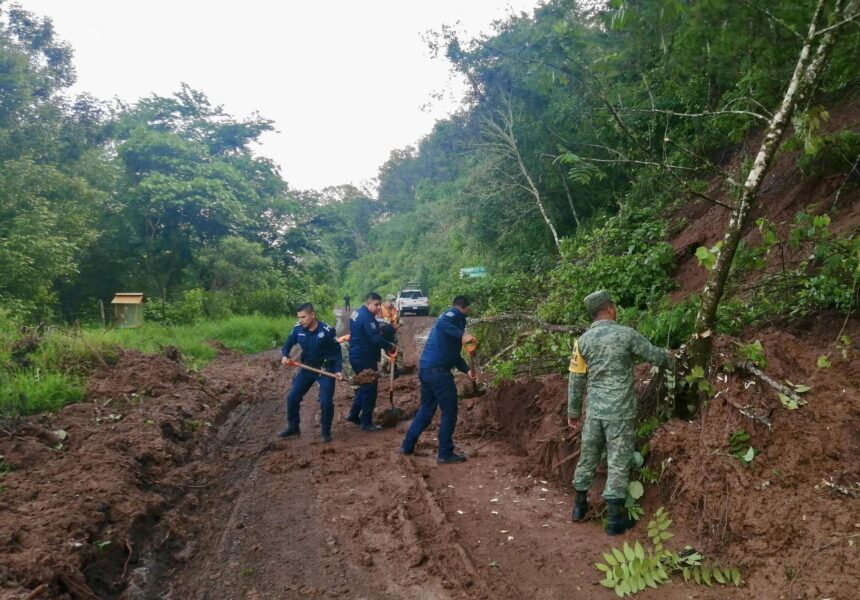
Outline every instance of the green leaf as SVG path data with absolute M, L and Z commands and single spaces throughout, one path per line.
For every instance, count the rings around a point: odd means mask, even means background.
M 786 395 L 782 393 L 778 393 L 779 398 L 781 402 L 784 407 L 790 410 L 795 410 L 799 408 L 799 404 L 793 399 Z
M 620 550 L 616 548 L 612 548 L 612 551 L 614 555 L 618 562 L 619 563 L 621 564 L 626 562 L 625 556 Z
M 750 446 L 747 451 L 744 455 L 742 459 L 744 462 L 749 463 L 753 460 L 755 456 L 755 452 L 754 448 Z
M 704 581 L 706 585 L 711 586 L 712 586 L 710 569 L 706 567 L 702 567 L 701 572 L 702 576 L 702 580 Z
M 819 355 L 816 362 L 816 366 L 819 368 L 830 368 L 831 364 L 828 357 L 825 355 Z
M 603 556 L 607 563 L 609 565 L 615 567 L 618 563 L 618 562 L 612 553 L 603 553 Z
M 595 563 L 595 567 L 600 571 L 605 573 L 610 571 L 610 567 L 608 565 L 601 563 Z
M 666 531 L 661 531 L 660 534 L 660 539 L 663 540 L 667 540 L 673 537 L 673 533 Z
M 701 246 L 696 249 L 695 255 L 701 265 L 708 270 L 712 270 L 715 264 L 716 260 L 716 254 L 710 251 L 704 246 Z
M 599 583 L 605 587 L 610 588 L 614 588 L 616 584 L 615 583 L 614 581 L 607 578 L 603 579 Z
M 735 586 L 739 586 L 741 582 L 741 577 L 740 572 L 738 568 L 732 568 L 730 572 L 731 576 L 731 581 Z
M 644 494 L 644 487 L 641 482 L 637 481 L 631 481 L 628 485 L 628 494 L 633 498 L 637 500 L 641 498 Z
M 640 560 L 645 560 L 645 554 L 644 549 L 637 539 L 634 546 L 634 553 L 636 557 Z
M 810 385 L 799 384 L 794 386 L 794 391 L 797 393 L 803 393 L 807 392 L 812 389 Z
M 719 567 L 715 567 L 713 570 L 713 574 L 714 578 L 717 582 L 721 584 L 725 584 L 726 580 L 723 575 Z
M 623 547 L 624 556 L 626 557 L 628 561 L 633 561 L 635 557 L 633 550 L 625 540 Z

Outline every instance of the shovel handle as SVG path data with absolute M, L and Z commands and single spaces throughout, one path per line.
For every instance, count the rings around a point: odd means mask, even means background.
M 475 369 L 474 360 L 474 356 L 478 346 L 478 342 L 477 339 L 473 339 L 463 345 L 468 355 L 468 361 L 471 372 L 477 376 Z M 476 380 L 471 380 L 473 390 L 473 394 L 477 394 L 478 389 Z
M 336 374 L 326 371 L 312 367 L 291 359 L 288 359 L 288 366 L 295 366 L 315 373 L 333 378 L 337 380 L 338 378 Z

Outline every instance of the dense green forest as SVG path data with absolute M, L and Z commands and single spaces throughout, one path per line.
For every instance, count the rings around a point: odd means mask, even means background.
M 801 72 L 803 85 L 789 112 L 793 127 L 778 152 L 798 151 L 797 168 L 809 180 L 847 172 L 846 186 L 856 186 L 860 133 L 826 127 L 829 110 L 857 99 L 860 44 L 855 2 L 613 0 L 607 4 L 554 0 L 498 25 L 492 36 L 464 40 L 445 27 L 430 38 L 431 49 L 467 79 L 471 91 L 460 109 L 412 147 L 394 150 L 379 172 L 375 192 L 347 186 L 308 191 L 292 190 L 271 161 L 255 155 L 251 145 L 274 125 L 263 117 L 235 118 L 201 92 L 184 86 L 171 97 L 150 96 L 129 105 L 66 93 L 74 78 L 73 52 L 49 21 L 3 1 L 0 7 L 0 312 L 13 320 L 95 321 L 99 304 L 118 290 L 146 292 L 150 319 L 178 323 L 242 313 L 285 314 L 305 298 L 331 307 L 339 295 L 394 291 L 405 280 L 417 280 L 429 289 L 436 309 L 455 291 L 468 290 L 484 313 L 529 309 L 551 323 L 582 322 L 581 297 L 600 286 L 610 288 L 626 309 L 623 317 L 678 344 L 694 330 L 698 295 L 687 295 L 670 308 L 678 256 L 667 240 L 684 223 L 674 216 L 691 203 L 737 208 L 761 137 L 785 97 L 806 39 L 813 55 L 826 45 L 821 73 Z M 759 221 L 763 244 L 728 253 L 735 272 L 716 318 L 724 330 L 771 315 L 825 308 L 848 310 L 857 302 L 858 245 L 854 230 L 835 236 L 828 228 L 839 208 L 801 213 L 790 230 Z M 765 278 L 768 252 L 787 244 L 808 246 L 813 258 L 793 264 L 776 296 Z M 766 282 L 742 297 L 730 286 L 757 269 Z M 460 267 L 486 266 L 488 278 L 460 281 Z M 706 270 L 719 260 L 720 248 L 694 249 Z

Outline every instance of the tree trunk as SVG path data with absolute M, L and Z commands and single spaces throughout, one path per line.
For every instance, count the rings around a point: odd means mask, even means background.
M 530 192 L 534 198 L 542 217 L 550 231 L 559 254 L 562 254 L 559 237 L 555 228 L 545 209 L 540 193 L 533 181 L 526 167 L 517 148 L 516 153 L 516 158 L 520 170 L 527 182 Z
M 516 181 L 516 186 L 520 188 L 532 196 L 546 225 L 549 229 L 556 247 L 560 255 L 562 254 L 558 233 L 547 212 L 540 192 L 534 182 L 528 169 L 523 160 L 513 128 L 514 124 L 514 119 L 512 107 L 513 102 L 511 96 L 505 95 L 503 99 L 504 109 L 496 111 L 501 124 L 494 119 L 489 119 L 485 123 L 487 134 L 491 141 L 487 143 L 486 147 L 503 156 L 505 160 L 515 163 L 518 174 L 510 178 Z
M 823 15 L 824 0 L 819 0 L 814 13 L 792 77 L 779 107 L 767 127 L 765 135 L 742 190 L 741 197 L 733 210 L 714 266 L 702 291 L 700 308 L 696 320 L 696 333 L 690 347 L 691 366 L 701 366 L 708 372 L 712 348 L 712 335 L 718 309 L 739 243 L 748 226 L 749 217 L 757 199 L 757 195 L 796 108 L 813 90 L 836 38 L 837 28 L 821 31 L 819 25 Z M 837 0 L 833 18 L 838 22 L 856 15 L 859 0 L 850 0 L 844 10 L 842 0 Z
M 562 182 L 570 208 L 573 217 L 578 229 L 581 227 L 581 223 L 578 214 L 574 205 L 570 187 L 565 174 L 561 168 L 555 163 L 553 163 Z

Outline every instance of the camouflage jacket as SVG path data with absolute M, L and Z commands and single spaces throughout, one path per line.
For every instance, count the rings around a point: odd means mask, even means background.
M 568 393 L 568 417 L 580 418 L 584 392 L 587 383 L 588 391 L 588 417 L 609 420 L 634 419 L 636 415 L 633 369 L 637 357 L 647 362 L 661 366 L 668 366 L 670 353 L 652 345 L 646 338 L 631 328 L 620 325 L 611 320 L 601 320 L 593 323 L 587 331 L 577 340 L 571 360 Z

